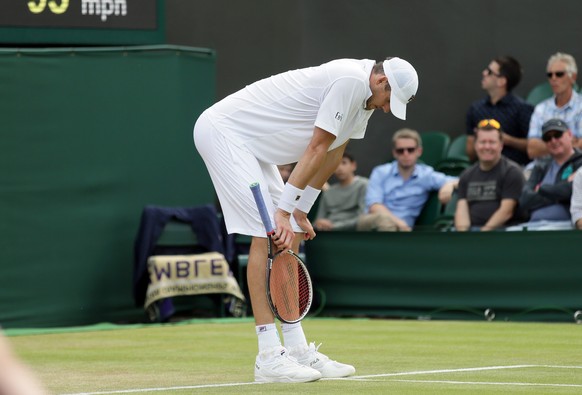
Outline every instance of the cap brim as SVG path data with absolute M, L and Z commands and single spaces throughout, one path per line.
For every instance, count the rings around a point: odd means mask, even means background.
M 394 91 L 392 91 L 390 99 L 390 108 L 393 115 L 398 118 L 402 120 L 406 120 L 406 104 L 402 102 L 398 99 L 394 93 Z
M 561 127 L 552 127 L 554 128 L 550 128 L 544 131 L 542 131 L 542 136 L 549 132 L 554 131 L 558 131 L 564 133 L 569 130 Z

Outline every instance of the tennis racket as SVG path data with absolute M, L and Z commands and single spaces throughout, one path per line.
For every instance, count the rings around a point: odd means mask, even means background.
M 254 183 L 250 186 L 268 237 L 268 253 L 266 273 L 266 294 L 269 305 L 274 315 L 282 322 L 291 324 L 301 321 L 309 311 L 313 298 L 313 292 L 311 280 L 305 264 L 295 253 L 290 250 L 273 254 L 275 247 L 272 240 L 275 230 L 271 224 L 270 218 L 262 196 L 259 183 Z

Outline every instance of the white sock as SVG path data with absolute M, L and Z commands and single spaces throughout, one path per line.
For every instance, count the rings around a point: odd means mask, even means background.
M 308 347 L 305 335 L 300 322 L 293 324 L 289 324 L 281 323 L 282 332 L 285 346 L 288 349 L 296 347 Z
M 271 348 L 281 346 L 279 335 L 275 323 L 270 324 L 260 325 L 256 326 L 256 331 L 258 338 L 259 353 Z

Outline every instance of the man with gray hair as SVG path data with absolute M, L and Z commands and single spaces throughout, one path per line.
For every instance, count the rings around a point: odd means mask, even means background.
M 561 119 L 569 125 L 573 138 L 574 147 L 582 148 L 582 97 L 573 89 L 576 82 L 577 74 L 577 66 L 574 56 L 559 52 L 550 57 L 547 64 L 547 78 L 554 94 L 553 96 L 539 103 L 535 108 L 530 121 L 530 125 L 528 135 L 527 151 L 530 158 L 535 159 L 549 154 L 546 145 L 542 140 L 542 125 L 547 121 L 551 119 Z

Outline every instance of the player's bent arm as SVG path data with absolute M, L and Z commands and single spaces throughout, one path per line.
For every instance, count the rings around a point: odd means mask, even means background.
M 312 187 L 318 189 L 322 189 L 323 186 L 335 171 L 341 162 L 343 155 L 349 141 L 349 140 L 340 146 L 328 152 L 327 153 L 325 160 L 323 164 L 317 171 L 308 184 Z
M 492 215 L 487 222 L 481 229 L 481 231 L 488 231 L 496 229 L 505 225 L 506 222 L 513 216 L 515 209 L 517 205 L 517 201 L 513 199 L 502 199 L 499 207 Z
M 454 223 L 456 231 L 468 231 L 471 225 L 470 220 L 469 210 L 468 203 L 466 199 L 458 199 L 454 219 Z
M 317 170 L 313 178 L 309 181 L 308 185 L 312 189 L 306 188 L 303 195 L 298 203 L 293 215 L 297 223 L 302 229 L 306 231 L 307 235 L 306 239 L 312 239 L 315 235 L 313 228 L 307 216 L 319 193 L 322 187 L 337 168 L 341 161 L 346 147 L 349 140 L 339 147 L 327 152 L 323 165 Z M 334 224 L 329 220 L 327 223 L 316 225 L 321 230 L 331 230 Z
M 325 164 L 329 148 L 334 141 L 336 137 L 332 134 L 318 127 L 314 127 L 314 132 L 311 141 L 289 177 L 288 183 L 297 188 L 302 190 L 306 187 L 316 174 Z M 301 210 L 295 209 L 293 215 L 297 223 L 305 233 L 305 239 L 312 239 L 316 236 L 313 227 L 307 217 L 307 213 Z M 286 221 L 283 227 L 291 229 L 290 221 Z M 289 213 L 283 211 L 282 215 L 286 215 L 288 220 Z M 275 219 L 277 220 L 277 213 L 284 210 L 277 209 Z M 290 233 L 285 232 L 286 240 Z M 323 184 L 323 181 L 321 185 L 317 185 L 320 189 Z M 309 212 L 309 209 L 304 210 Z
M 334 141 L 336 137 L 332 134 L 320 128 L 315 127 L 313 136 L 308 146 L 295 167 L 288 181 L 291 184 L 300 189 L 304 189 L 314 177 L 317 172 L 325 163 L 329 148 Z M 319 187 L 320 188 L 326 180 L 325 179 Z
M 548 154 L 547 148 L 545 144 L 541 139 L 537 138 L 529 138 L 527 142 L 527 153 L 530 159 L 534 159 Z

